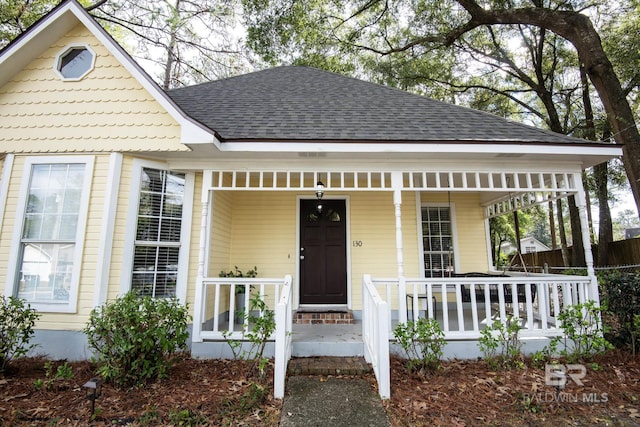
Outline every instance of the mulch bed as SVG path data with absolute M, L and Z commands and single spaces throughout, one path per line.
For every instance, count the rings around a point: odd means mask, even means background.
M 281 402 L 272 398 L 273 382 L 273 370 L 268 370 L 262 383 L 263 389 L 256 387 L 260 380 L 248 378 L 249 366 L 246 362 L 226 360 L 198 360 L 186 358 L 181 360 L 172 368 L 168 378 L 137 388 L 121 389 L 107 384 L 103 384 L 102 395 L 95 402 L 96 411 L 93 418 L 90 413 L 91 402 L 87 400 L 82 385 L 94 375 L 96 368 L 87 362 L 69 363 L 73 368 L 74 378 L 53 381 L 50 387 L 43 385 L 38 389 L 34 384 L 39 380 L 47 380 L 43 359 L 23 359 L 13 363 L 10 371 L 0 378 L 0 425 L 5 426 L 82 426 L 91 425 L 98 426 L 131 425 L 150 426 L 175 425 L 278 425 Z M 55 362 L 55 367 L 65 362 Z
M 428 373 L 423 377 L 408 374 L 401 359 L 392 359 L 392 397 L 386 406 L 395 426 L 475 426 L 480 425 L 503 426 L 554 426 L 577 425 L 582 426 L 605 425 L 640 426 L 640 357 L 632 357 L 628 352 L 612 351 L 586 364 L 586 375 L 580 380 L 584 386 L 579 386 L 568 376 L 564 390 L 545 384 L 545 368 L 536 368 L 527 363 L 523 369 L 491 370 L 484 361 L 452 361 L 444 363 L 442 369 L 434 373 Z M 579 373 L 573 368 L 570 373 Z
M 470 426 L 485 425 L 508 426 L 612 425 L 631 426 L 640 425 L 640 357 L 619 351 L 612 351 L 588 364 L 582 387 L 569 380 L 564 391 L 545 384 L 545 370 L 527 365 L 524 369 L 490 370 L 484 361 L 445 361 L 441 370 L 421 376 L 408 374 L 402 360 L 394 358 L 391 363 L 392 398 L 384 404 L 394 426 L 444 425 L 449 426 Z M 119 389 L 105 383 L 102 395 L 96 402 L 96 415 L 91 419 L 90 405 L 82 385 L 94 375 L 95 367 L 88 362 L 70 363 L 74 378 L 53 380 L 47 385 L 47 370 L 43 359 L 26 359 L 15 361 L 0 380 L 0 426 L 86 426 L 127 425 L 138 426 L 181 425 L 247 425 L 276 426 L 280 418 L 281 402 L 272 398 L 272 369 L 268 371 L 263 382 L 248 377 L 249 367 L 245 362 L 225 360 L 196 360 L 184 358 L 171 370 L 170 378 L 133 389 Z M 54 362 L 48 372 L 55 373 L 55 369 L 65 362 Z M 375 380 L 370 373 L 367 378 L 375 389 Z

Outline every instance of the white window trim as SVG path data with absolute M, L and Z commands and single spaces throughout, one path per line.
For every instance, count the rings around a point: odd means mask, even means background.
M 16 221 L 14 225 L 11 250 L 9 255 L 7 277 L 5 288 L 5 295 L 16 295 L 15 286 L 19 268 L 18 262 L 28 198 L 28 192 L 31 180 L 32 166 L 42 164 L 85 164 L 85 176 L 80 205 L 75 242 L 76 246 L 74 256 L 71 282 L 68 301 L 47 303 L 37 302 L 29 302 L 30 306 L 40 312 L 73 313 L 77 312 L 80 277 L 84 250 L 84 238 L 86 230 L 91 186 L 93 178 L 94 163 L 95 159 L 91 156 L 39 156 L 35 157 L 29 157 L 25 160 L 16 212 Z
M 437 203 L 421 202 L 421 194 L 418 194 L 416 206 L 417 210 L 416 218 L 417 217 L 418 252 L 420 264 L 421 277 L 425 277 L 426 271 L 424 263 L 424 246 L 423 242 L 424 236 L 422 232 L 422 208 L 431 207 L 449 207 L 450 209 L 454 260 L 454 273 L 460 272 L 460 253 L 458 241 L 457 224 L 456 207 L 454 202 L 448 203 Z
M 71 82 L 75 81 L 79 81 L 85 78 L 90 72 L 94 70 L 97 55 L 93 49 L 89 45 L 85 43 L 76 43 L 68 45 L 57 54 L 54 63 L 54 71 L 59 78 L 64 81 Z M 80 76 L 75 78 L 68 78 L 63 75 L 59 69 L 60 67 L 63 56 L 73 49 L 80 49 L 87 49 L 92 55 L 92 60 L 89 69 L 84 73 Z
M 126 234 L 122 266 L 120 294 L 124 295 L 131 290 L 132 274 L 138 211 L 140 199 L 140 192 L 142 173 L 143 168 L 149 168 L 169 171 L 173 170 L 165 163 L 139 159 L 134 159 L 132 167 L 131 184 L 127 217 Z M 179 171 L 185 174 L 185 187 L 180 247 L 176 285 L 176 296 L 182 303 L 186 303 L 190 245 L 193 208 L 193 200 L 195 176 L 193 172 Z

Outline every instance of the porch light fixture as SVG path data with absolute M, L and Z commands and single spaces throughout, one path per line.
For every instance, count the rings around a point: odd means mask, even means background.
M 82 386 L 86 389 L 86 398 L 91 401 L 91 415 L 93 416 L 95 409 L 95 400 L 101 396 L 101 391 L 103 380 L 99 378 L 92 378 Z
M 315 193 L 318 200 L 322 200 L 324 193 L 325 186 L 321 180 L 317 180 L 319 181 L 316 184 L 316 191 Z

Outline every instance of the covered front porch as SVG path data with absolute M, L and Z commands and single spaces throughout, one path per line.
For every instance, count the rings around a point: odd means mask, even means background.
M 407 254 L 405 250 L 406 230 L 402 214 L 403 195 L 413 194 L 419 209 L 420 194 L 437 193 L 464 193 L 481 194 L 484 217 L 478 224 L 488 237 L 488 221 L 490 217 L 570 195 L 575 195 L 581 217 L 583 234 L 588 242 L 585 202 L 579 170 L 572 173 L 554 171 L 534 172 L 524 170 L 504 172 L 472 171 L 438 172 L 384 171 L 365 172 L 262 171 L 209 170 L 204 172 L 202 196 L 201 233 L 193 328 L 193 346 L 217 344 L 224 347 L 226 339 L 244 340 L 252 325 L 244 323 L 252 296 L 258 295 L 275 314 L 276 330 L 272 337 L 271 353 L 275 359 L 275 397 L 283 397 L 287 363 L 291 356 L 319 355 L 333 347 L 353 355 L 364 355 L 376 372 L 381 398 L 389 397 L 389 354 L 393 349 L 393 328 L 400 322 L 423 317 L 437 319 L 452 349 L 446 355 L 460 358 L 478 354 L 476 342 L 483 328 L 511 316 L 519 319 L 523 328 L 521 335 L 524 339 L 542 341 L 561 333 L 557 315 L 565 306 L 599 298 L 589 245 L 585 245 L 588 276 L 545 275 L 494 271 L 485 257 L 485 271 L 460 271 L 452 259 L 437 266 L 441 271 L 440 277 L 408 277 L 405 272 Z M 233 192 L 285 191 L 313 195 L 322 179 L 326 193 L 347 195 L 357 193 L 390 193 L 394 213 L 396 274 L 390 277 L 375 271 L 375 266 L 359 276 L 350 265 L 349 299 L 344 308 L 353 312 L 357 321 L 355 326 L 293 325 L 293 313 L 300 308 L 299 289 L 299 260 L 294 271 L 286 271 L 280 278 L 220 278 L 209 273 L 212 256 L 213 196 L 215 192 Z M 426 265 L 421 270 L 433 276 L 434 266 Z M 419 245 L 421 253 L 427 253 L 425 241 Z M 236 316 L 239 306 L 242 313 Z

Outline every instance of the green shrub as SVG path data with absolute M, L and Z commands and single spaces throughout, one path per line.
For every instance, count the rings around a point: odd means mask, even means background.
M 187 427 L 203 425 L 209 425 L 207 418 L 203 414 L 187 409 L 181 410 L 174 410 L 169 412 L 168 417 L 171 426 L 183 426 Z
M 512 316 L 508 316 L 505 323 L 498 321 L 494 321 L 491 326 L 487 326 L 481 331 L 481 335 L 478 344 L 480 349 L 483 353 L 488 364 L 494 369 L 500 367 L 504 368 L 517 367 L 522 368 L 523 364 L 521 352 L 522 343 L 519 337 L 519 332 L 522 328 L 520 325 L 520 319 Z
M 563 331 L 563 336 L 554 338 L 556 342 L 563 342 L 564 348 L 560 353 L 567 358 L 569 362 L 585 361 L 597 354 L 602 353 L 613 347 L 605 338 L 601 318 L 602 309 L 596 305 L 594 301 L 590 300 L 585 303 L 567 306 L 558 315 L 558 320 L 561 321 L 561 328 Z
M 537 368 L 544 369 L 546 364 L 552 362 L 558 353 L 557 347 L 559 342 L 557 337 L 550 340 L 549 344 L 539 351 L 537 351 L 531 355 L 531 360 L 532 366 Z
M 636 348 L 638 344 L 638 339 L 640 336 L 640 314 L 636 314 L 638 315 L 634 315 L 633 328 L 632 333 L 631 331 L 632 347 L 632 352 L 635 357 L 636 352 Z
M 415 322 L 409 321 L 406 323 L 401 323 L 394 329 L 393 333 L 397 343 L 403 348 L 407 358 L 407 366 L 410 372 L 416 372 L 423 374 L 429 370 L 434 370 L 439 368 L 445 344 L 444 333 L 441 329 L 439 323 L 434 319 L 428 319 L 420 318 Z
M 257 266 L 255 266 L 251 269 L 245 272 L 241 271 L 238 266 L 234 266 L 234 270 L 230 270 L 226 272 L 222 269 L 219 274 L 219 277 L 240 278 L 254 278 L 258 276 Z
M 13 297 L 6 298 L 2 296 L 0 307 L 0 372 L 3 372 L 8 362 L 14 359 L 25 355 L 31 349 L 36 345 L 29 345 L 29 342 L 34 333 L 35 324 L 40 315 L 23 300 Z
M 614 271 L 599 274 L 600 289 L 602 297 L 602 304 L 605 309 L 605 319 L 612 318 L 608 323 L 615 335 L 612 340 L 619 341 L 621 345 L 629 345 L 632 341 L 632 334 L 634 322 L 634 315 L 640 312 L 640 273 L 622 273 Z
M 186 306 L 181 304 L 177 299 L 155 299 L 148 296 L 140 297 L 133 293 L 129 293 L 124 296 L 93 310 L 85 330 L 90 347 L 96 351 L 99 373 L 106 381 L 111 381 L 121 386 L 138 385 L 148 380 L 166 377 L 176 354 L 187 349 L 188 332 L 187 327 L 189 319 Z
M 66 380 L 72 379 L 74 377 L 72 365 L 65 361 L 62 365 L 58 365 L 54 372 L 54 362 L 48 361 L 44 364 L 46 380 L 38 379 L 34 382 L 36 389 L 42 389 L 43 387 L 47 390 L 52 390 L 56 388 L 56 383 Z
M 269 358 L 264 357 L 264 350 L 269 339 L 276 329 L 275 314 L 272 310 L 268 310 L 266 303 L 257 293 L 250 298 L 250 311 L 245 315 L 245 319 L 244 325 L 248 325 L 249 331 L 242 334 L 250 344 L 249 350 L 243 350 L 242 342 L 229 337 L 228 331 L 222 332 L 233 353 L 235 359 L 252 360 L 250 373 L 253 374 L 257 373 L 261 379 L 264 375 Z

